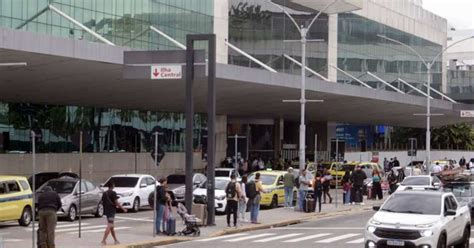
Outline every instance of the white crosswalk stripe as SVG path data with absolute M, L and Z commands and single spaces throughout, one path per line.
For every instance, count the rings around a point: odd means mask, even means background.
M 272 237 L 259 240 L 253 241 L 254 242 L 268 242 L 282 239 L 298 236 L 303 235 L 303 233 L 294 233 L 290 234 L 282 235 L 276 237 Z
M 223 239 L 236 237 L 245 235 L 248 233 L 237 233 L 239 234 L 234 234 L 222 236 L 210 238 L 202 239 L 196 241 L 202 242 L 213 241 Z
M 247 240 L 254 239 L 262 237 L 271 236 L 276 235 L 273 233 L 265 233 L 261 234 L 254 235 L 243 237 L 227 240 L 224 241 L 228 242 L 235 242 Z
M 80 223 L 76 222 L 74 223 L 58 223 L 56 227 L 56 233 L 78 234 L 79 224 Z M 81 225 L 81 233 L 92 233 L 103 232 L 105 229 L 106 225 L 90 225 L 92 224 L 86 222 L 82 222 Z M 119 226 L 121 227 L 116 227 L 115 230 L 122 230 L 129 229 L 132 227 L 124 226 Z M 33 228 L 29 227 L 28 228 L 24 228 L 25 231 L 31 232 Z M 124 220 L 118 220 L 114 223 L 127 222 Z M 35 230 L 39 229 L 38 228 L 37 223 L 35 223 Z
M 470 238 L 470 244 L 473 244 L 474 242 L 474 238 Z
M 359 238 L 361 239 L 358 239 L 351 241 L 345 243 L 349 244 L 356 244 L 363 243 L 364 242 L 364 238 Z
M 321 234 L 311 235 L 294 239 L 283 241 L 285 243 L 294 243 L 303 241 L 307 240 L 320 238 L 323 237 L 330 235 L 330 233 L 319 233 Z
M 362 234 L 350 233 L 348 234 L 347 234 L 330 238 L 322 240 L 316 241 L 316 243 L 330 243 L 341 240 L 346 239 L 357 236 L 361 235 Z
M 81 233 L 95 233 L 104 232 L 105 230 L 103 227 L 102 229 L 94 230 L 89 230 L 81 231 Z M 116 227 L 114 228 L 115 232 L 117 230 L 122 230 L 129 229 L 132 227 Z M 78 234 L 77 230 L 76 232 L 70 232 L 67 234 Z

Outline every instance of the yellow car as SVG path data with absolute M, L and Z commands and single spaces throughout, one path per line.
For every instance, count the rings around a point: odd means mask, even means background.
M 331 182 L 330 180 L 330 185 L 334 187 L 336 184 L 336 177 L 337 179 L 337 183 L 340 187 L 342 185 L 341 181 L 345 173 L 346 168 L 347 168 L 351 169 L 349 170 L 353 172 L 358 164 L 359 163 L 355 162 L 339 163 L 333 162 L 330 167 L 329 172 L 331 174 L 332 178 Z
M 32 192 L 26 178 L 19 176 L 0 176 L 0 221 L 6 221 L 17 220 L 21 226 L 27 226 L 31 223 L 32 219 Z
M 261 194 L 262 198 L 260 204 L 263 206 L 267 206 L 271 208 L 275 208 L 279 206 L 284 204 L 285 195 L 284 191 L 283 176 L 287 173 L 286 171 L 268 170 L 262 170 L 264 171 L 259 171 L 251 173 L 248 178 L 249 182 L 250 181 L 254 180 L 255 175 L 257 172 L 261 174 L 260 180 L 265 191 L 266 192 Z M 294 196 L 297 195 L 296 190 L 294 190 Z

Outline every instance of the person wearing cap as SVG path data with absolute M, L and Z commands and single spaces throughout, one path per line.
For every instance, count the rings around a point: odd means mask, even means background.
M 362 170 L 362 166 L 358 165 L 356 170 L 352 173 L 351 178 L 352 186 L 352 190 L 351 194 L 353 197 L 353 202 L 363 204 L 363 194 L 362 190 L 364 185 L 364 181 L 367 177 L 366 173 Z
M 289 167 L 288 172 L 284 175 L 283 180 L 284 184 L 285 200 L 285 207 L 288 208 L 292 207 L 293 205 L 293 192 L 295 181 L 295 177 L 293 173 L 293 168 L 291 167 Z
M 62 206 L 61 198 L 59 196 L 50 186 L 45 186 L 42 193 L 38 198 L 39 227 L 39 233 L 38 242 L 40 248 L 55 248 L 55 230 L 57 222 L 57 212 Z

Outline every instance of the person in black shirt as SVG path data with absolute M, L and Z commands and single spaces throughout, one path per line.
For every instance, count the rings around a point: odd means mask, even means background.
M 352 190 L 351 194 L 352 196 L 353 202 L 363 204 L 362 190 L 364 185 L 364 181 L 367 177 L 361 166 L 357 166 L 357 169 L 351 174 Z
M 156 187 L 156 196 L 157 200 L 156 205 L 156 234 L 160 234 L 162 233 L 161 228 L 163 220 L 165 205 L 167 201 L 166 191 L 165 188 L 167 185 L 167 180 L 166 178 L 162 178 L 157 181 L 161 184 Z M 163 230 L 164 234 L 165 230 Z
M 39 225 L 39 246 L 43 248 L 43 247 L 54 248 L 55 246 L 54 238 L 57 220 L 57 216 L 56 212 L 60 209 L 62 205 L 61 200 L 58 194 L 52 190 L 51 186 L 45 186 L 44 191 L 38 198 Z
M 116 237 L 116 234 L 114 228 L 114 220 L 117 208 L 123 209 L 124 213 L 128 211 L 120 205 L 117 200 L 118 198 L 116 192 L 113 190 L 115 186 L 113 182 L 109 181 L 107 184 L 108 190 L 103 193 L 102 197 L 102 201 L 104 209 L 104 214 L 107 219 L 107 226 L 104 232 L 103 238 L 101 244 L 106 246 L 106 240 L 110 232 L 112 236 L 116 245 L 120 243 Z

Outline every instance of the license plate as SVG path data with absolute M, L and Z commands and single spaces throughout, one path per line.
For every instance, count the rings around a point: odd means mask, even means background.
M 387 243 L 387 245 L 392 246 L 403 246 L 405 245 L 404 241 L 398 240 L 388 240 Z

